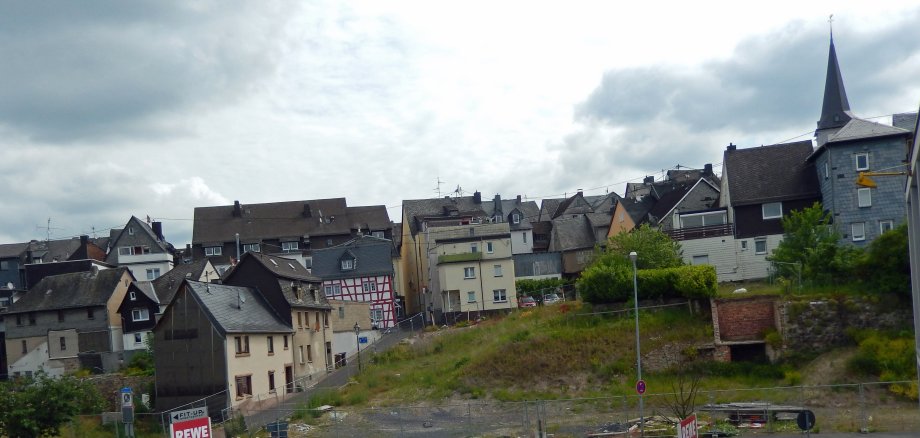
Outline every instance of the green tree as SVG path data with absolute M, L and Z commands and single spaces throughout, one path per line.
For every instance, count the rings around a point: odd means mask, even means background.
M 910 296 L 911 292 L 910 285 L 910 265 L 907 224 L 902 224 L 896 228 L 883 234 L 873 241 L 857 263 L 857 274 L 863 283 L 877 293 L 895 293 Z
M 630 252 L 636 251 L 637 255 L 637 268 L 642 269 L 650 269 L 676 267 L 683 265 L 681 248 L 678 242 L 672 240 L 669 236 L 658 230 L 651 228 L 647 223 L 626 233 L 617 234 L 609 239 L 606 254 L 601 256 L 602 260 L 606 255 L 616 256 L 626 258 Z
M 12 381 L 0 383 L 0 435 L 12 437 L 34 437 L 57 436 L 61 425 L 68 423 L 75 414 L 94 414 L 102 411 L 103 399 L 97 389 L 90 382 L 70 376 L 53 377 L 39 371 L 33 378 L 17 378 Z
M 530 279 L 516 280 L 515 284 L 517 292 L 519 296 L 526 296 L 541 297 L 543 294 L 555 292 L 557 288 L 565 285 L 566 281 L 560 278 L 547 278 L 543 279 L 538 279 L 534 280 Z
M 853 263 L 859 250 L 853 247 L 844 248 L 839 245 L 840 234 L 832 222 L 832 214 L 823 210 L 820 202 L 815 202 L 811 207 L 794 211 L 782 219 L 784 234 L 782 242 L 767 259 L 776 263 L 776 269 L 779 274 L 788 277 L 795 277 L 800 268 L 803 281 L 816 285 L 838 283 L 849 278 Z

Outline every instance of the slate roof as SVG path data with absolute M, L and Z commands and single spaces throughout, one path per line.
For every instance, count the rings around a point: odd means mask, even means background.
M 9 244 L 0 244 L 0 258 L 8 258 L 19 257 L 28 246 L 28 243 L 11 243 Z
M 194 208 L 193 244 L 202 244 L 218 242 L 228 242 L 235 239 L 235 234 L 239 232 L 241 240 L 252 240 L 349 234 L 355 229 L 377 231 L 390 229 L 392 225 L 384 205 L 370 206 L 348 207 L 345 198 L 326 199 L 254 204 L 240 204 L 240 216 L 234 216 L 235 205 L 200 207 Z
M 909 130 L 869 121 L 857 118 L 853 118 L 848 123 L 833 134 L 829 136 L 826 142 L 820 146 L 809 155 L 807 160 L 812 161 L 825 151 L 827 147 L 846 142 L 876 138 L 882 138 L 892 136 L 908 136 L 912 134 Z
M 394 252 L 393 244 L 390 240 L 377 238 L 370 236 L 360 236 L 348 242 L 329 248 L 313 251 L 313 274 L 324 280 L 382 275 L 394 276 L 392 259 Z M 340 261 L 347 251 L 355 258 L 354 270 L 345 271 L 340 270 Z
M 175 253 L 175 249 L 172 244 L 160 239 L 147 223 L 132 215 L 124 228 L 117 230 L 111 230 L 110 235 L 110 241 L 113 248 L 117 247 L 120 240 L 130 227 L 137 226 L 137 232 L 146 234 L 151 241 L 159 248 L 160 251 L 152 250 L 151 253 Z M 118 251 L 111 251 L 108 255 L 107 262 L 112 263 L 117 263 Z
M 138 290 L 139 290 L 154 302 L 160 305 L 160 301 L 155 291 L 152 281 L 135 281 L 134 283 Z
M 892 117 L 892 126 L 906 130 L 916 134 L 915 131 L 917 125 L 918 119 L 918 114 L 916 111 L 911 113 L 904 113 L 894 114 Z
M 624 198 L 620 201 L 627 213 L 633 221 L 637 225 L 644 221 L 652 208 L 655 206 L 656 198 L 649 196 L 645 196 L 640 200 L 636 200 L 628 198 Z
M 487 219 L 496 214 L 494 199 L 482 199 L 480 203 L 475 202 L 475 196 L 462 196 L 457 197 L 434 198 L 409 200 L 403 201 L 403 221 L 408 221 L 411 234 L 416 235 L 421 228 L 421 224 L 425 218 L 432 218 L 436 217 L 446 219 L 452 218 L 447 213 L 454 210 L 459 217 L 470 216 L 470 217 Z M 534 201 L 518 201 L 516 197 L 511 199 L 501 199 L 500 205 L 503 221 L 509 221 L 508 217 L 515 208 L 522 211 L 523 217 L 520 224 L 510 224 L 512 230 L 532 228 L 532 223 L 539 215 L 539 209 Z
M 197 299 L 214 325 L 222 334 L 245 333 L 290 333 L 294 330 L 274 311 L 257 290 L 248 287 L 232 286 L 186 280 L 190 294 Z M 244 302 L 240 306 L 240 297 Z
M 723 163 L 724 174 L 728 179 L 729 196 L 733 205 L 743 205 L 811 198 L 820 195 L 816 171 L 806 160 L 812 152 L 812 141 L 804 141 L 725 151 Z
M 93 270 L 86 272 L 64 274 L 46 277 L 37 284 L 8 309 L 10 314 L 26 312 L 100 306 L 105 306 L 119 282 L 128 271 L 127 267 L 113 269 Z
M 573 218 L 561 218 L 553 220 L 553 225 L 552 234 L 550 238 L 549 251 L 561 251 L 587 248 L 591 248 L 597 243 L 592 224 L 585 215 L 579 215 Z M 609 216 L 607 222 L 609 225 Z
M 850 112 L 850 108 L 846 94 L 832 37 L 829 49 L 828 61 L 821 117 L 817 124 L 819 130 L 839 127 L 843 126 L 855 116 Z
M 303 283 L 318 285 L 322 280 L 311 273 L 297 260 L 260 253 L 247 252 L 242 256 L 240 261 L 234 269 L 227 272 L 223 278 L 227 279 L 238 267 L 248 263 L 258 263 L 277 279 L 281 292 L 287 301 L 294 306 L 326 309 L 331 308 L 322 293 L 317 293 L 313 296 L 309 293 L 302 294 L 300 299 L 294 289 L 295 284 L 306 287 Z
M 152 281 L 152 286 L 158 299 L 158 303 L 165 304 L 170 303 L 184 280 L 187 278 L 197 281 L 201 277 L 208 262 L 208 259 L 200 259 L 187 264 L 178 264 L 164 274 Z

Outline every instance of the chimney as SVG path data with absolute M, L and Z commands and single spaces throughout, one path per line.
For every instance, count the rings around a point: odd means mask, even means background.
M 159 241 L 163 241 L 165 240 L 163 236 L 162 227 L 162 222 L 155 221 L 150 225 L 152 225 L 152 229 L 154 233 Z
M 242 212 L 241 210 L 241 206 L 238 200 L 235 200 L 234 203 L 233 216 L 236 217 L 241 217 Z
M 87 235 L 81 235 L 80 238 L 80 243 L 82 244 L 80 245 L 85 247 L 88 243 L 89 236 Z
M 475 191 L 473 195 L 473 200 L 474 204 L 481 204 L 481 194 L 479 191 Z
M 304 203 L 303 207 L 303 211 L 302 214 L 304 218 L 310 218 L 312 215 L 310 206 L 308 203 Z
M 646 176 L 643 181 L 644 184 L 650 184 L 654 183 L 654 176 Z
M 732 151 L 736 150 L 736 145 L 730 142 L 726 149 L 728 151 Z
M 711 175 L 713 174 L 713 170 L 712 165 L 711 163 L 708 163 L 704 165 L 703 174 L 706 175 Z
M 520 204 L 522 200 L 522 196 L 517 194 L 516 199 L 517 204 Z

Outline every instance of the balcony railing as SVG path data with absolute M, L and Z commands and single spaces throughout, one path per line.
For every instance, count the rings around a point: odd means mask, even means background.
M 734 230 L 733 223 L 726 224 L 678 229 L 664 230 L 665 233 L 674 240 L 678 240 L 679 241 L 724 236 L 733 234 Z

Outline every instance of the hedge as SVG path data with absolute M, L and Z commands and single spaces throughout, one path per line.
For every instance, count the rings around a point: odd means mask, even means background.
M 715 296 L 717 292 L 717 279 L 714 267 L 707 265 L 695 265 L 671 268 L 639 270 L 637 277 L 639 300 L 674 298 L 701 299 Z M 622 263 L 615 263 L 606 265 L 594 265 L 584 271 L 577 284 L 583 300 L 593 303 L 603 303 L 625 301 L 633 297 L 633 274 L 631 265 Z

